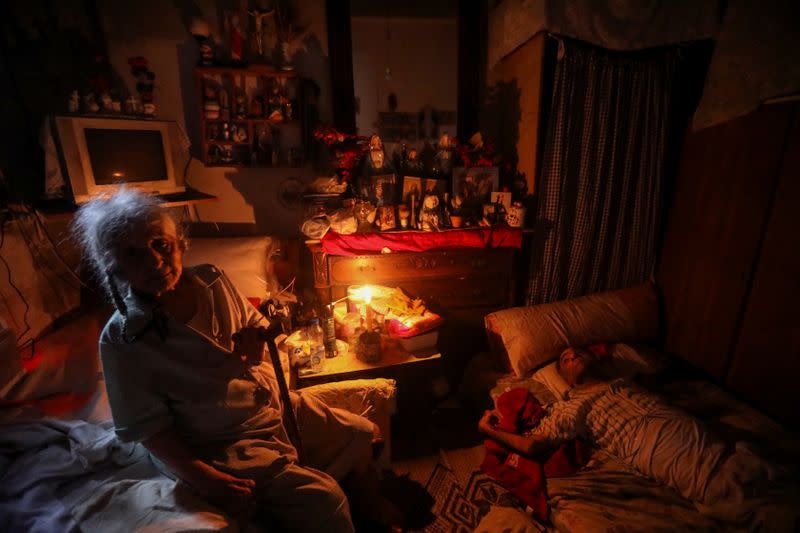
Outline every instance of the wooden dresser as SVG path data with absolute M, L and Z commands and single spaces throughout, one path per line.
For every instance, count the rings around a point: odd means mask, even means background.
M 445 321 L 440 331 L 438 347 L 443 354 L 445 368 L 451 381 L 459 381 L 465 364 L 472 355 L 487 348 L 483 318 L 487 313 L 512 305 L 514 300 L 514 279 L 513 270 L 515 248 L 471 248 L 404 253 L 398 253 L 352 256 L 337 256 L 325 254 L 319 241 L 306 241 L 312 256 L 315 286 L 323 301 L 331 301 L 345 296 L 347 287 L 366 283 L 400 287 L 411 296 L 422 298 L 429 308 L 443 316 Z

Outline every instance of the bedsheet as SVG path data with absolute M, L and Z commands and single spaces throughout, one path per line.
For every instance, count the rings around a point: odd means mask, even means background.
M 65 421 L 48 419 L 35 422 L 4 425 L 0 434 L 0 521 L 4 530 L 37 532 L 118 531 L 150 530 L 155 531 L 230 531 L 236 529 L 221 513 L 198 499 L 186 487 L 163 475 L 140 444 L 122 443 L 117 439 L 110 422 L 95 424 L 79 421 Z
M 595 450 L 587 466 L 572 476 L 548 479 L 547 486 L 550 508 L 551 529 L 558 531 L 604 532 L 663 531 L 731 531 L 736 529 L 700 513 L 695 506 L 674 491 L 640 475 L 628 465 L 601 450 Z M 754 531 L 765 526 L 771 531 L 796 531 L 800 497 L 797 485 L 797 465 L 800 454 L 800 438 L 753 408 L 737 400 L 710 382 L 700 379 L 671 379 L 647 385 L 667 398 L 670 403 L 701 419 L 709 428 L 728 442 L 748 442 L 757 453 L 787 471 L 785 478 L 790 482 L 777 485 L 768 497 L 763 499 L 749 522 L 740 526 L 740 531 Z M 526 387 L 543 402 L 554 401 L 554 396 L 540 383 L 529 379 L 509 377 L 500 380 L 491 395 L 496 396 L 505 390 L 518 386 Z

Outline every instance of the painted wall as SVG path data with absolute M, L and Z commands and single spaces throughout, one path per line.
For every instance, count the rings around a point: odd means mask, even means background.
M 198 59 L 198 46 L 187 30 L 188 22 L 198 15 L 209 21 L 215 38 L 219 40 L 221 24 L 217 1 L 209 0 L 165 3 L 155 0 L 142 0 L 138 2 L 98 2 L 99 16 L 106 36 L 110 61 L 115 71 L 127 85 L 129 91 L 135 92 L 135 82 L 129 71 L 127 61 L 129 57 L 140 55 L 148 59 L 151 70 L 157 75 L 155 100 L 158 118 L 177 121 L 185 130 L 192 144 L 191 154 L 198 157 L 199 135 L 198 96 L 195 92 L 193 69 Z M 295 235 L 302 217 L 300 209 L 288 209 L 279 203 L 278 194 L 281 183 L 288 178 L 297 178 L 304 182 L 314 178 L 315 173 L 311 167 L 291 169 L 258 169 L 227 167 L 206 168 L 199 160 L 193 159 L 187 169 L 187 183 L 195 188 L 218 197 L 218 201 L 196 205 L 191 214 L 203 221 L 253 223 L 262 231 L 281 236 Z M 314 80 L 321 88 L 319 113 L 323 122 L 331 119 L 329 71 L 324 0 L 296 0 L 299 25 L 307 30 L 294 49 L 293 60 L 299 75 Z
M 398 103 L 397 112 L 418 112 L 428 105 L 438 110 L 456 111 L 457 102 L 457 68 L 458 38 L 456 18 L 367 17 L 353 16 L 351 20 L 353 54 L 354 86 L 360 109 L 356 117 L 358 132 L 366 136 L 375 132 L 378 112 L 388 111 L 388 94 L 396 93 Z M 455 135 L 455 124 L 447 127 L 451 135 Z M 386 66 L 391 69 L 391 78 L 386 80 Z
M 481 124 L 491 138 L 495 138 L 498 149 L 508 158 L 515 159 L 508 153 L 515 150 L 518 171 L 526 174 L 529 193 L 535 193 L 535 173 L 537 165 L 537 147 L 539 142 L 539 127 L 541 107 L 543 66 L 545 43 L 544 34 L 540 33 L 499 61 L 489 71 L 487 78 L 487 91 L 489 95 L 481 119 Z

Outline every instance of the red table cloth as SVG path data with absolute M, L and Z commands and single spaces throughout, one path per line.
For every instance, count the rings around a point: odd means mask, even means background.
M 411 231 L 389 232 L 359 233 L 343 235 L 329 230 L 321 240 L 323 251 L 330 255 L 347 256 L 367 255 L 381 252 L 385 248 L 395 252 L 421 252 L 433 250 L 464 248 L 521 248 L 523 230 L 509 227 L 482 228 L 457 229 L 434 232 Z

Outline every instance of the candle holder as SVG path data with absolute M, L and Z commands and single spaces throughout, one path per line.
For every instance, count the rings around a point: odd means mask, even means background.
M 381 360 L 382 356 L 381 341 L 381 334 L 377 331 L 366 331 L 359 336 L 356 345 L 355 350 L 357 358 L 368 363 L 373 363 Z

